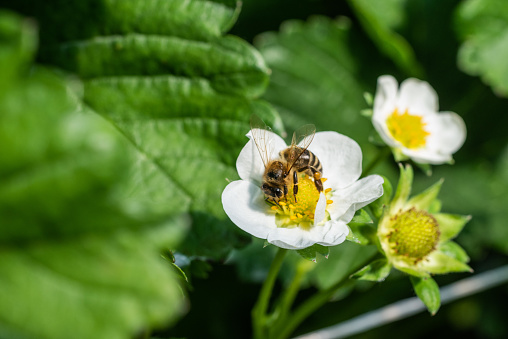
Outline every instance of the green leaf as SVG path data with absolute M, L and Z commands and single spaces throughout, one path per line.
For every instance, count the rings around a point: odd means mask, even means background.
M 268 70 L 259 54 L 249 44 L 238 38 L 229 36 L 209 42 L 189 40 L 171 36 L 130 34 L 123 36 L 111 36 L 93 40 L 64 43 L 51 60 L 61 67 L 78 74 L 84 79 L 122 76 L 131 83 L 136 84 L 136 76 L 141 81 L 149 76 L 165 75 L 158 80 L 181 80 L 181 77 L 199 80 L 209 85 L 211 89 L 217 92 L 240 95 L 249 98 L 256 97 L 263 93 L 268 82 Z
M 334 20 L 323 17 L 312 17 L 306 22 L 293 20 L 282 23 L 279 33 L 264 33 L 256 38 L 255 42 L 272 72 L 271 81 L 264 97 L 276 106 L 289 129 L 295 130 L 307 123 L 312 123 L 320 130 L 334 130 L 353 138 L 359 142 L 365 153 L 365 147 L 373 147 L 366 142 L 371 126 L 371 122 L 361 116 L 360 111 L 365 108 L 363 93 L 367 90 L 359 80 L 358 74 L 364 65 L 360 61 L 362 54 L 354 50 L 355 44 L 351 42 L 350 22 L 345 18 Z
M 437 197 L 444 181 L 445 180 L 441 179 L 433 185 L 421 193 L 412 197 L 408 202 L 408 205 L 414 206 L 415 208 L 427 211 L 432 205 L 434 201 Z
M 329 254 L 329 247 L 320 245 L 319 244 L 315 244 L 311 246 L 300 250 L 297 250 L 297 253 L 305 259 L 307 260 L 316 262 L 317 260 L 317 255 L 318 253 L 325 257 L 326 258 L 328 258 Z
M 484 82 L 492 87 L 495 93 L 499 95 L 508 96 L 508 66 L 505 61 L 508 57 L 508 5 L 505 1 L 489 0 L 469 0 L 463 2 L 460 6 L 457 11 L 456 29 L 463 42 L 458 54 L 458 65 L 465 72 L 471 75 L 480 76 Z
M 0 49 L 16 70 L 14 82 L 0 76 L 0 86 L 5 89 L 0 101 L 0 144 L 5 145 L 0 154 L 0 220 L 0 267 L 3 277 L 0 281 L 0 336 L 14 338 L 127 338 L 151 327 L 166 325 L 180 313 L 183 300 L 177 281 L 160 257 L 159 250 L 166 246 L 176 246 L 188 224 L 186 218 L 173 216 L 152 206 L 141 196 L 125 195 L 130 187 L 131 159 L 125 141 L 114 128 L 99 116 L 77 111 L 77 103 L 65 81 L 49 71 L 29 64 L 29 48 L 24 59 L 18 60 L 17 39 L 0 40 Z M 0 14 L 0 37 L 4 34 L 5 20 L 12 26 L 17 21 L 21 40 L 33 38 L 33 32 L 25 26 L 23 19 Z
M 366 245 L 372 243 L 371 239 L 376 236 L 375 235 L 376 230 L 373 226 L 373 222 L 368 213 L 364 209 L 360 209 L 355 215 L 352 220 L 348 224 L 350 231 L 346 239 L 353 242 L 357 243 L 361 245 Z
M 351 278 L 362 280 L 381 282 L 385 280 L 390 273 L 392 266 L 386 259 L 379 259 L 372 262 L 368 265 L 364 267 L 352 275 L 351 274 Z
M 439 288 L 437 284 L 431 277 L 423 278 L 413 276 L 409 276 L 415 292 L 420 299 L 424 303 L 431 315 L 435 315 L 440 307 L 441 302 L 440 299 L 440 293 Z
M 174 236 L 167 237 L 176 224 L 146 232 L 117 232 L 112 235 L 88 235 L 60 241 L 40 241 L 24 246 L 4 246 L 0 258 L 0 268 L 7 279 L 1 279 L 0 286 L 2 335 L 11 338 L 127 338 L 149 326 L 161 326 L 180 313 L 183 299 L 172 273 L 164 263 L 159 260 L 156 248 L 161 246 L 161 240 L 176 240 Z
M 436 213 L 438 214 L 433 214 L 433 216 L 439 224 L 440 236 L 440 242 L 444 242 L 448 240 L 452 239 L 458 235 L 461 231 L 467 222 L 471 221 L 471 216 L 465 216 L 452 214 Z
M 205 41 L 215 40 L 229 30 L 236 20 L 240 9 L 238 0 L 211 0 L 203 1 L 169 0 L 162 1 L 158 0 L 92 0 L 73 2 L 61 0 L 50 0 L 43 3 L 29 0 L 20 0 L 8 4 L 9 7 L 36 18 L 42 27 L 41 34 L 41 39 L 43 47 L 49 50 L 61 42 L 77 39 L 82 40 L 103 35 L 121 35 L 135 32 L 143 34 L 160 35 L 170 35 L 190 39 Z
M 125 136 L 136 165 L 132 191 L 137 195 L 142 194 L 162 212 L 171 213 L 190 212 L 193 224 L 187 239 L 178 250 L 186 255 L 224 258 L 232 248 L 243 247 L 251 238 L 230 222 L 223 211 L 220 196 L 228 181 L 238 178 L 235 165 L 238 154 L 248 140 L 245 135 L 249 130 L 250 116 L 255 113 L 278 132 L 281 126 L 279 116 L 270 105 L 256 98 L 264 92 L 270 73 L 261 56 L 254 48 L 241 39 L 223 34 L 236 18 L 238 3 L 230 0 L 212 1 L 190 0 L 144 1 L 90 0 L 81 4 L 62 4 L 61 14 L 81 9 L 92 18 L 83 28 L 61 16 L 53 17 L 51 22 L 41 21 L 45 37 L 55 42 L 42 54 L 44 60 L 75 73 L 84 80 L 83 100 L 87 107 L 105 118 Z M 52 11 L 57 0 L 38 5 L 42 17 Z M 57 26 L 62 32 L 53 37 L 46 36 Z M 95 1 L 100 5 L 96 9 L 90 4 Z
M 403 24 L 406 19 L 404 11 L 408 1 L 406 0 L 387 0 L 383 1 L 371 0 L 348 0 L 350 5 L 366 32 L 371 38 L 381 52 L 393 60 L 394 63 L 403 71 L 411 76 L 421 78 L 423 75 L 423 68 L 416 59 L 415 54 L 410 44 L 400 35 L 395 30 Z

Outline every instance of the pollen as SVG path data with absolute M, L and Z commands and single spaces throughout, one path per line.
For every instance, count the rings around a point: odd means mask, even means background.
M 284 198 L 278 201 L 278 205 L 274 205 L 269 207 L 276 212 L 276 222 L 279 227 L 299 227 L 308 231 L 314 224 L 314 215 L 317 203 L 320 195 L 314 182 L 313 177 L 303 174 L 301 174 L 298 179 L 298 191 L 295 199 L 292 186 L 288 188 L 288 195 Z
M 412 208 L 398 213 L 391 218 L 391 231 L 387 236 L 391 249 L 396 256 L 401 256 L 415 264 L 421 260 L 435 249 L 440 237 L 439 226 L 435 218 L 425 211 Z
M 405 147 L 409 149 L 415 149 L 420 148 L 426 145 L 426 137 L 431 134 L 425 129 L 426 123 L 423 121 L 421 116 L 411 115 L 407 109 L 401 114 L 396 108 L 392 114 L 388 117 L 386 121 L 388 129 L 394 139 L 401 143 Z

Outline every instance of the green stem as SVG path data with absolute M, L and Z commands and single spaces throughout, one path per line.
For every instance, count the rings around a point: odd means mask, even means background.
M 366 261 L 359 265 L 342 279 L 327 289 L 320 291 L 312 296 L 300 305 L 292 314 L 287 317 L 288 321 L 284 323 L 278 324 L 274 338 L 283 339 L 289 337 L 292 332 L 310 315 L 329 301 L 339 288 L 348 282 L 348 277 L 373 259 L 370 256 Z
M 277 253 L 271 264 L 266 280 L 265 280 L 256 303 L 252 311 L 252 320 L 253 324 L 254 338 L 266 338 L 265 334 L 267 317 L 266 313 L 274 284 L 283 262 L 283 260 L 287 251 L 286 249 L 279 248 Z
M 315 263 L 311 262 L 307 260 L 301 260 L 297 265 L 295 274 L 289 286 L 285 289 L 284 294 L 279 305 L 279 317 L 278 321 L 285 321 L 286 317 L 290 311 L 297 294 L 298 294 L 302 281 L 306 274 L 310 269 L 314 268 Z
M 311 314 L 328 302 L 335 292 L 344 284 L 349 280 L 345 279 L 340 281 L 331 287 L 323 291 L 321 291 L 315 294 L 303 303 L 297 308 L 293 314 L 288 317 L 289 321 L 282 326 L 279 327 L 280 331 L 276 337 L 282 339 L 288 337 L 301 323 L 304 320 Z
M 363 172 L 362 176 L 367 176 L 376 166 L 390 154 L 390 148 L 385 146 L 379 150 L 377 156 L 368 164 Z

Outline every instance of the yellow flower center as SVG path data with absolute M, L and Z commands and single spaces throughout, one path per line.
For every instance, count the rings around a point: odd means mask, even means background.
M 285 199 L 280 199 L 278 205 L 271 206 L 271 209 L 276 212 L 276 225 L 279 227 L 285 227 L 290 228 L 295 227 L 299 227 L 308 231 L 314 224 L 314 215 L 319 197 L 320 196 L 313 180 L 308 175 L 302 174 L 298 180 L 298 191 L 295 198 L 293 191 L 293 187 L 288 187 L 289 192 Z M 325 190 L 325 194 L 327 194 L 332 190 L 329 188 Z M 327 200 L 327 204 L 331 204 L 333 200 Z M 321 182 L 327 181 L 322 177 Z
M 391 218 L 391 230 L 388 236 L 388 241 L 394 255 L 399 256 L 403 256 L 415 263 L 419 261 L 434 250 L 439 240 L 440 233 L 438 224 L 435 218 L 425 211 L 412 208 L 398 213 Z
M 411 149 L 419 148 L 426 145 L 426 138 L 430 133 L 425 130 L 426 123 L 422 122 L 422 116 L 410 115 L 407 108 L 404 113 L 400 114 L 397 108 L 396 108 L 386 121 L 388 129 L 394 139 L 401 143 L 405 147 Z

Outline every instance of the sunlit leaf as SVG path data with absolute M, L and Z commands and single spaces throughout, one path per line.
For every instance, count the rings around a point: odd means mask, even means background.
M 164 204 L 167 212 L 190 212 L 193 222 L 188 238 L 178 250 L 186 254 L 223 258 L 232 248 L 244 246 L 250 238 L 231 223 L 223 211 L 220 198 L 227 181 L 237 179 L 235 163 L 240 150 L 248 140 L 245 135 L 249 130 L 250 115 L 255 114 L 280 133 L 281 122 L 273 108 L 265 102 L 255 99 L 263 93 L 268 82 L 269 71 L 260 54 L 251 46 L 239 38 L 223 35 L 236 19 L 239 4 L 234 1 L 167 0 L 162 2 L 157 0 L 140 1 L 92 0 L 78 4 L 51 0 L 30 10 L 41 19 L 42 36 L 47 42 L 41 58 L 80 76 L 84 81 L 83 99 L 87 107 L 109 120 L 129 141 L 137 166 L 133 191 L 138 195 L 140 189 L 162 212 Z M 82 26 L 65 18 L 63 14 L 78 10 L 89 15 L 90 19 Z M 46 18 L 56 5 L 61 5 L 59 15 L 46 22 Z

